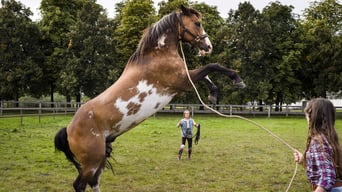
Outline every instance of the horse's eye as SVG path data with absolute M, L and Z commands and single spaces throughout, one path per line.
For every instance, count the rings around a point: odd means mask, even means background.
M 201 27 L 201 23 L 199 22 L 195 22 L 195 24 L 197 27 Z

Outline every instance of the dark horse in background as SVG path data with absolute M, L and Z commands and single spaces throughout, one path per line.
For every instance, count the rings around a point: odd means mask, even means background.
M 100 191 L 99 184 L 99 178 L 105 167 L 112 150 L 111 145 L 115 138 L 126 132 L 134 127 L 169 103 L 175 95 L 187 91 L 191 89 L 191 85 L 187 76 L 184 62 L 178 53 L 179 41 L 187 42 L 198 48 L 201 54 L 209 54 L 212 50 L 212 45 L 201 24 L 201 14 L 194 9 L 181 6 L 181 11 L 172 13 L 165 16 L 145 31 L 135 52 L 130 58 L 120 78 L 111 86 L 99 95 L 81 106 L 74 116 L 71 122 L 66 128 L 62 128 L 55 136 L 55 148 L 64 152 L 68 160 L 72 162 L 77 169 L 79 174 L 73 184 L 75 191 L 80 192 L 84 192 L 88 183 L 95 192 Z M 235 71 L 214 63 L 215 64 L 209 64 L 199 69 L 189 70 L 190 76 L 193 82 L 204 80 L 208 84 L 210 91 L 210 96 L 215 99 L 217 88 L 210 80 L 207 76 L 208 72 L 216 71 L 220 72 L 228 76 L 232 80 L 234 85 L 240 88 L 245 86 L 242 80 Z

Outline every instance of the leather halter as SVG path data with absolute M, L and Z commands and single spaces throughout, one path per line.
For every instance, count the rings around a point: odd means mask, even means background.
M 178 32 L 180 33 L 179 36 L 179 40 L 184 40 L 181 38 L 183 38 L 185 33 L 187 33 L 193 37 L 195 39 L 191 40 L 194 41 L 198 43 L 199 41 L 208 37 L 208 35 L 206 34 L 200 35 L 196 35 L 194 34 L 185 27 L 182 21 L 181 16 L 181 12 L 178 16 L 179 22 L 179 27 L 182 28 L 182 32 Z

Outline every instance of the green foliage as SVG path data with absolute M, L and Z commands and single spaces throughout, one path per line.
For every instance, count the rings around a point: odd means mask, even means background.
M 300 34 L 295 30 L 298 24 L 291 14 L 293 7 L 282 5 L 278 2 L 276 3 L 272 3 L 263 10 L 262 15 L 262 19 L 269 30 L 268 33 L 269 40 L 267 46 L 269 50 L 266 60 L 268 64 L 269 62 L 272 73 L 267 77 L 272 85 L 271 89 L 269 89 L 269 94 L 266 99 L 277 105 L 284 103 L 292 103 L 300 99 L 301 91 L 301 85 L 300 80 L 296 79 L 296 75 L 301 68 L 299 60 L 300 60 L 303 44 L 300 40 Z
M 238 10 L 230 12 L 227 21 L 227 27 L 220 32 L 224 39 L 225 40 L 224 51 L 221 55 L 223 61 L 228 62 L 227 66 L 240 71 L 240 74 L 248 86 L 240 92 L 249 93 L 247 94 L 242 94 L 248 97 L 240 97 L 239 103 L 245 103 L 248 101 L 266 101 L 267 98 L 263 97 L 264 96 L 269 95 L 270 80 L 266 77 L 272 76 L 272 70 L 269 66 L 269 63 L 265 60 L 268 50 L 267 44 L 269 40 L 267 39 L 267 29 L 261 21 L 261 17 L 259 11 L 255 10 L 253 6 L 249 2 L 239 3 Z M 259 83 L 262 82 L 262 85 Z
M 50 97 L 46 96 L 43 96 L 38 98 L 34 98 L 30 96 L 24 96 L 20 98 L 20 102 L 42 102 L 40 101 L 45 102 L 50 102 Z M 65 96 L 61 95 L 57 93 L 54 93 L 53 98 L 54 96 L 54 101 L 57 102 L 65 102 L 66 99 Z
M 341 34 L 342 20 L 342 5 L 335 0 L 314 1 L 301 18 L 292 13 L 293 7 L 283 5 L 279 2 L 271 2 L 261 12 L 257 10 L 248 2 L 240 3 L 237 10 L 230 10 L 226 20 L 220 17 L 217 7 L 195 1 L 181 0 L 168 0 L 160 1 L 157 14 L 152 0 L 124 0 L 115 5 L 115 19 L 108 19 L 102 7 L 93 0 L 42 0 L 40 8 L 42 20 L 37 23 L 30 21 L 31 11 L 15 0 L 1 0 L 0 14 L 0 99 L 17 99 L 23 95 L 39 98 L 50 93 L 53 102 L 53 93 L 60 93 L 70 100 L 75 96 L 79 102 L 81 95 L 93 97 L 101 92 L 118 78 L 126 65 L 128 59 L 136 49 L 144 29 L 151 25 L 163 16 L 179 9 L 180 4 L 192 7 L 200 11 L 203 17 L 203 25 L 214 47 L 213 52 L 210 56 L 196 57 L 197 51 L 188 45 L 183 45 L 189 69 L 194 69 L 209 63 L 216 63 L 237 70 L 248 86 L 242 90 L 232 89 L 231 82 L 224 75 L 210 74 L 210 78 L 220 88 L 219 103 L 224 104 L 230 103 L 239 104 L 254 102 L 280 105 L 291 103 L 304 97 L 308 98 L 321 96 L 326 97 L 327 92 L 340 92 L 342 85 L 342 38 Z M 183 96 L 177 96 L 172 102 L 179 103 L 198 103 L 195 93 L 190 92 Z M 199 82 L 197 86 L 203 99 L 209 93 L 205 83 Z
M 189 6 L 189 1 L 187 0 L 166 0 L 168 1 L 163 0 L 158 3 L 159 8 L 158 10 L 158 14 L 160 18 L 176 10 L 179 10 L 180 6 L 180 5 Z
M 28 18 L 33 13 L 21 4 L 13 0 L 1 1 L 2 5 L 0 9 L 0 86 L 0 99 L 14 100 L 18 100 L 19 97 L 26 93 L 31 94 L 35 96 L 41 94 L 41 89 L 40 84 L 43 75 L 41 62 L 43 58 L 39 45 L 40 39 L 40 32 L 36 23 L 34 23 Z
M 309 8 L 304 11 L 305 19 L 303 22 L 303 26 L 305 34 L 305 40 L 306 48 L 303 52 L 302 59 L 303 70 L 301 76 L 303 80 L 303 89 L 306 98 L 317 97 L 319 96 L 326 97 L 326 91 L 339 91 L 341 86 L 342 72 L 341 60 L 342 56 L 341 44 L 342 12 L 342 5 L 334 0 L 324 0 L 324 1 L 312 3 Z
M 280 105 L 284 103 L 291 103 L 301 98 L 301 82 L 296 76 L 302 68 L 300 61 L 302 50 L 304 46 L 301 37 L 301 31 L 296 29 L 300 26 L 291 13 L 293 7 L 282 5 L 279 2 L 271 3 L 263 9 L 262 13 L 259 13 L 250 3 L 246 2 L 240 4 L 238 10 L 230 12 L 227 22 L 229 28 L 225 28 L 226 34 L 232 34 L 229 36 L 223 36 L 226 41 L 226 53 L 221 56 L 228 61 L 232 61 L 239 69 L 248 86 L 244 91 L 248 97 L 242 102 L 253 101 L 258 101 L 260 104 L 265 103 Z
M 68 32 L 69 42 L 68 49 L 65 55 L 67 59 L 65 67 L 61 70 L 60 77 L 59 90 L 66 95 L 78 95 L 82 93 L 89 97 L 94 97 L 107 88 L 112 82 L 112 78 L 118 78 L 109 72 L 115 69 L 115 56 L 112 34 L 114 29 L 111 23 L 104 13 L 104 9 L 99 5 L 92 1 L 85 1 L 82 8 L 79 12 L 75 24 L 71 25 L 69 34 Z
M 120 62 L 123 68 L 127 61 L 129 57 L 133 54 L 138 45 L 140 39 L 143 33 L 143 30 L 152 24 L 156 21 L 155 16 L 155 10 L 153 6 L 153 0 L 125 0 L 125 5 L 122 9 L 120 15 L 120 23 L 114 33 L 114 38 L 116 42 L 116 50 L 119 54 Z
M 43 83 L 47 89 L 46 92 L 50 92 L 51 97 L 51 101 L 53 101 L 53 93 L 56 91 L 63 93 L 66 93 L 62 90 L 56 90 L 58 80 L 59 80 L 61 71 L 67 63 L 68 58 L 68 54 L 67 49 L 69 41 L 68 35 L 70 28 L 76 21 L 77 16 L 78 12 L 81 8 L 84 1 L 82 0 L 42 0 L 40 8 L 42 16 L 42 19 L 39 23 L 40 29 L 43 35 L 42 40 L 42 45 L 44 49 L 44 53 L 45 57 L 44 64 L 45 66 L 43 74 L 44 74 L 44 79 Z

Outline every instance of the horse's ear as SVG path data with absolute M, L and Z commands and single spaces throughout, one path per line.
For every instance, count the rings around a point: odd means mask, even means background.
M 182 5 L 180 5 L 180 8 L 184 14 L 185 15 L 189 15 L 189 9 L 186 7 Z

